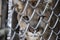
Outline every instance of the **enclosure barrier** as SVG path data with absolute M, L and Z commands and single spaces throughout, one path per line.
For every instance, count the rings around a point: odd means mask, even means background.
M 16 2 L 16 5 L 19 1 L 16 1 L 16 0 L 13 1 L 13 0 L 10 0 L 8 1 L 8 21 L 7 24 L 10 29 L 9 29 L 10 30 L 8 34 L 7 40 L 13 40 L 15 38 L 15 35 L 18 35 L 19 36 L 19 40 L 25 40 L 26 39 L 26 40 L 37 40 L 38 39 L 38 40 L 59 40 L 60 38 L 59 38 L 59 35 L 60 35 L 60 29 L 59 29 L 60 27 L 58 26 L 57 25 L 60 23 L 60 18 L 59 17 L 60 17 L 60 13 L 58 13 L 58 11 L 56 9 L 58 4 L 59 5 L 59 2 L 60 0 L 56 0 L 54 2 L 52 2 L 53 0 L 45 0 L 43 1 L 43 0 L 38 0 L 37 1 L 35 0 L 35 1 L 33 1 L 33 2 L 36 2 L 36 4 L 34 4 L 34 7 L 33 4 L 30 3 L 30 0 L 20 0 L 20 2 L 22 2 L 24 4 L 24 7 L 22 12 L 18 12 L 16 11 L 16 9 L 15 9 L 16 7 L 14 7 L 12 8 L 13 5 L 14 5 L 14 2 Z M 18 23 L 17 23 L 15 28 L 12 28 L 12 15 L 13 15 L 14 10 L 17 12 L 18 15 L 21 15 L 21 17 L 17 19 L 18 20 Z M 30 13 L 31 11 L 30 12 L 27 11 L 27 12 L 25 11 L 30 8 L 29 7 L 31 7 L 32 10 L 31 16 L 28 15 L 28 17 L 30 19 L 26 20 L 26 19 L 24 19 L 25 13 Z M 33 23 L 35 22 L 31 20 L 36 20 L 34 19 L 34 16 L 36 19 L 39 17 L 39 20 L 37 21 L 35 26 L 33 26 Z M 41 32 L 41 30 L 39 29 L 40 31 L 37 32 L 37 29 L 40 27 L 41 28 L 44 30 Z M 22 22 L 24 26 L 25 26 L 26 23 L 26 27 L 24 29 L 22 28 L 23 26 L 20 26 Z M 18 33 L 15 31 L 20 26 L 19 33 Z M 28 31 L 30 28 L 33 28 L 31 30 L 33 29 L 34 31 L 33 32 Z M 14 31 L 13 35 L 11 35 L 12 32 L 11 31 Z M 41 5 L 43 8 L 40 10 Z M 20 7 L 19 5 L 21 5 L 21 4 L 18 4 L 18 6 Z M 48 37 L 45 37 L 46 35 L 48 35 Z M 31 24 L 31 21 L 34 22 Z M 48 4 L 52 3 L 51 5 Z M 36 15 L 38 15 L 37 17 Z M 38 6 L 39 6 L 39 9 Z M 18 8 L 20 10 L 20 9 Z M 19 14 L 19 13 L 21 13 Z M 35 15 L 35 14 L 37 14 Z M 56 31 L 56 30 L 58 30 Z M 37 34 L 37 33 L 39 33 Z M 26 37 L 27 36 L 27 38 Z M 36 39 L 36 38 L 38 38 Z M 32 2 L 32 1 L 31 1 Z M 55 3 L 54 3 L 55 2 Z M 53 3 L 54 3 L 54 4 Z M 40 6 L 39 5 L 40 5 Z M 42 5 L 43 5 L 43 6 Z M 57 11 L 57 12 L 56 11 Z M 46 12 L 47 12 L 47 13 Z M 36 16 L 36 17 L 35 16 Z M 19 19 L 19 20 L 18 19 Z M 40 33 L 41 32 L 41 33 Z

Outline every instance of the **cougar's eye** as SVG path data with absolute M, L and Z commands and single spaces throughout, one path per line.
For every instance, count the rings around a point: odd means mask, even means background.
M 22 17 L 26 20 L 29 20 L 28 16 L 26 16 Z

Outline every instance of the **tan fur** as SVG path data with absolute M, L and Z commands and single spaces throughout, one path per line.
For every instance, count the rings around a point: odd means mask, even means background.
M 35 27 L 37 25 L 39 17 L 37 14 L 37 12 L 41 12 L 45 5 L 46 4 L 44 4 L 37 6 L 38 7 L 34 10 L 36 10 L 34 15 L 31 21 L 30 22 L 30 26 Z M 42 30 L 40 28 L 39 31 L 36 33 L 35 33 L 37 37 L 36 37 L 31 36 L 35 34 L 31 33 L 33 32 L 27 31 L 26 38 L 28 40 L 39 40 L 39 36 Z M 18 5 L 15 9 L 18 14 L 17 17 L 18 23 L 21 16 L 21 14 L 24 8 L 24 6 L 22 2 L 18 1 L 17 4 Z M 24 13 L 24 16 L 28 16 L 26 17 L 30 18 L 33 12 L 33 9 L 29 6 L 28 6 Z M 19 26 L 20 26 L 23 31 L 25 29 L 27 25 L 24 21 L 23 18 L 22 20 Z M 43 18 L 47 21 L 48 20 L 48 16 L 51 14 L 48 12 L 44 15 L 47 17 Z M 43 22 L 40 23 L 42 24 L 38 26 L 41 27 L 45 28 L 45 23 Z M 33 3 L 35 3 L 35 0 L 30 0 L 31 5 Z M 48 1 L 51 3 L 53 1 Z M 18 11 L 19 8 L 19 13 Z M 46 34 L 45 36 L 47 36 Z M 47 15 L 47 13 L 48 13 L 48 14 Z

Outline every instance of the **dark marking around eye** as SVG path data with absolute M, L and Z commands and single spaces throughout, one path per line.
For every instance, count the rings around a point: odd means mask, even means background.
M 26 20 L 29 20 L 28 16 L 26 16 L 22 17 Z

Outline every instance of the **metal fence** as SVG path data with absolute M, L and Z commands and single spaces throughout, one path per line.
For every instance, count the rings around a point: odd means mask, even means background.
M 59 38 L 59 35 L 60 35 L 60 29 L 59 29 L 60 27 L 57 25 L 60 24 L 60 20 L 59 20 L 60 18 L 59 17 L 60 17 L 60 13 L 58 13 L 59 10 L 56 10 L 56 8 L 59 9 L 57 8 L 57 5 L 60 5 L 58 4 L 59 3 L 59 0 L 54 0 L 54 1 L 53 0 L 33 0 L 33 3 L 32 0 L 19 0 L 19 1 L 16 1 L 16 0 L 13 1 L 13 0 L 10 0 L 8 1 L 8 21 L 7 24 L 10 29 L 9 29 L 8 37 L 7 37 L 7 40 L 13 40 L 15 38 L 15 35 L 18 35 L 19 36 L 19 40 L 59 40 L 60 38 Z M 18 23 L 17 23 L 15 28 L 12 28 L 12 17 L 14 10 L 17 12 L 17 15 L 18 15 L 18 19 L 17 19 L 18 20 Z M 19 33 L 16 32 L 15 30 L 20 26 Z M 15 5 L 14 7 L 12 8 L 13 5 L 14 5 L 14 2 L 18 5 Z M 19 7 L 23 9 L 22 12 L 20 11 L 21 9 L 19 9 Z M 11 31 L 14 31 L 13 35 L 11 35 L 12 32 Z M 21 5 L 24 5 L 21 7 Z M 20 4 L 18 4 L 20 2 Z M 30 13 L 29 15 L 28 13 Z M 16 7 L 16 6 L 18 6 Z M 29 9 L 27 10 L 27 9 Z M 25 13 L 27 13 L 25 14 Z M 37 30 L 39 30 L 37 31 Z M 17 8 L 18 7 L 18 8 Z M 23 7 L 23 8 L 22 8 Z M 12 8 L 12 9 L 11 8 Z M 24 26 L 25 26 L 25 27 Z

